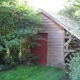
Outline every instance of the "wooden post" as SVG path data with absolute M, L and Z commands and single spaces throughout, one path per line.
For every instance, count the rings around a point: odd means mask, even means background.
M 65 50 L 64 48 L 64 54 L 65 52 L 64 58 L 71 52 L 76 52 L 76 50 L 70 49 L 68 47 L 71 40 L 71 36 L 65 36 L 65 39 L 69 39 L 67 40 L 69 41 L 65 42 L 64 46 Z

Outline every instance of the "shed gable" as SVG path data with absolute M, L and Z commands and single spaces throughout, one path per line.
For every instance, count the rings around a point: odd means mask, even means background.
M 48 30 L 49 31 L 59 31 L 64 30 L 60 25 L 51 19 L 47 16 L 41 12 L 40 14 L 42 21 L 41 27 L 45 26 L 44 27 L 46 31 Z

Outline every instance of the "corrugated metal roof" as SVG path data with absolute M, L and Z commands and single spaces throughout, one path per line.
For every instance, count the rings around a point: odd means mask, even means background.
M 72 20 L 71 20 L 68 18 L 61 15 L 55 14 L 51 12 L 46 11 L 41 9 L 42 14 L 43 13 L 57 23 L 69 32 L 79 39 L 80 39 L 80 27 L 77 23 Z

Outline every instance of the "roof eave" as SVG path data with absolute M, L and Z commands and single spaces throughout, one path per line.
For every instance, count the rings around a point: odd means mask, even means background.
M 45 11 L 41 9 L 40 9 L 43 14 L 44 14 L 52 20 L 59 24 L 59 25 L 71 33 L 72 34 L 74 33 L 71 31 L 68 30 L 70 29 L 65 28 L 68 26 L 66 26 L 60 22 L 55 18 L 53 17 Z M 80 36 L 79 38 L 76 34 L 75 36 L 79 39 L 80 39 Z

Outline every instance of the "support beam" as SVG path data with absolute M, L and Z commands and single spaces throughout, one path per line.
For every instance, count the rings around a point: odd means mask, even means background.
M 71 40 L 71 36 L 65 36 L 65 39 L 69 39 L 64 43 L 64 49 L 65 47 L 64 51 L 65 55 L 64 53 L 64 59 L 69 53 L 73 52 L 76 52 L 76 50 L 70 49 L 68 49 L 68 46 Z
M 64 52 L 68 52 L 68 53 L 72 52 L 76 52 L 76 50 L 70 49 L 66 50 L 68 49 L 65 49 Z
M 69 39 L 70 36 L 64 36 L 65 39 Z
M 64 50 L 65 53 L 64 57 L 66 57 L 69 53 L 74 52 L 76 52 L 76 50 L 68 49 L 69 50 Z
M 65 36 L 65 39 L 70 39 L 63 45 L 66 46 L 70 43 L 71 39 L 71 36 Z
M 69 53 L 69 52 L 65 54 L 64 57 L 65 59 L 66 57 Z

